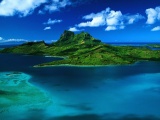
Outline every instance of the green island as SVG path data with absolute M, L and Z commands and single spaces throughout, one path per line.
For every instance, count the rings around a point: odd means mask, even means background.
M 43 63 L 38 65 L 35 65 L 35 67 L 56 66 L 74 65 L 77 66 L 87 66 L 108 65 L 118 65 L 131 64 L 141 60 L 154 61 L 160 61 L 160 50 L 152 50 L 144 46 L 140 47 L 126 46 L 114 46 L 107 44 L 104 43 L 99 40 L 92 37 L 89 33 L 83 32 L 76 34 L 74 32 L 68 31 L 65 30 L 58 41 L 51 44 L 47 44 L 43 41 L 37 42 L 28 42 L 18 46 L 9 48 L 6 48 L 0 51 L 0 53 L 14 53 L 19 54 L 38 55 L 53 56 L 60 57 L 64 58 L 64 59 L 47 63 Z

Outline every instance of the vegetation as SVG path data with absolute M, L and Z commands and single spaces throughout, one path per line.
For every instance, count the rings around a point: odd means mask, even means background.
M 66 57 L 65 59 L 48 63 L 44 63 L 36 66 L 42 66 L 63 65 L 111 65 L 130 64 L 140 60 L 148 60 L 159 61 L 160 59 L 160 51 L 153 51 L 146 47 L 142 47 L 122 46 L 113 46 L 106 44 L 102 43 L 101 41 L 94 38 L 89 34 L 84 32 L 83 32 L 79 34 L 74 34 L 73 32 L 69 31 L 64 31 L 64 33 L 63 33 L 58 41 L 49 45 L 47 45 L 44 41 L 38 42 L 29 42 L 16 47 L 8 48 L 1 50 L 1 53 L 16 53 L 34 55 L 46 55 L 55 56 Z
M 152 47 L 153 48 L 160 48 L 160 44 L 149 44 L 148 46 Z

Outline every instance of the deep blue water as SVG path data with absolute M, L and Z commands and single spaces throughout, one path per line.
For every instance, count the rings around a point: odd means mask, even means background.
M 34 119 L 39 120 L 159 120 L 160 114 L 160 62 L 147 62 L 143 61 L 132 65 L 112 66 L 98 67 L 58 67 L 36 68 L 32 68 L 33 65 L 54 60 L 58 60 L 58 58 L 47 57 L 39 56 L 30 56 L 7 54 L 0 54 L 0 72 L 14 71 L 23 72 L 28 74 L 32 76 L 30 82 L 33 84 L 38 86 L 50 94 L 53 98 L 54 104 L 48 108 L 29 115 L 26 113 L 26 120 Z
M 160 50 L 160 48 L 157 48 L 149 46 L 149 45 L 154 44 L 158 44 L 159 46 L 160 43 L 109 43 L 110 45 L 117 46 L 128 46 L 139 47 L 144 46 L 152 50 Z

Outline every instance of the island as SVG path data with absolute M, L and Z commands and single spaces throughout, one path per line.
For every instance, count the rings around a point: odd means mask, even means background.
M 9 48 L 6 48 L 0 51 L 0 53 L 14 53 L 18 54 L 37 55 L 54 56 L 63 58 L 62 60 L 54 61 L 48 63 L 44 63 L 37 65 L 34 66 L 36 67 L 57 66 L 73 65 L 74 66 L 89 66 L 110 65 L 118 65 L 131 64 L 141 60 L 154 61 L 160 61 L 160 50 L 152 50 L 145 46 L 140 47 L 128 46 L 115 46 L 103 43 L 101 40 L 96 39 L 89 34 L 90 33 L 83 32 L 76 34 L 73 32 L 65 30 L 63 34 L 61 36 L 59 40 L 50 44 L 46 44 L 44 41 L 36 42 L 28 42 L 18 46 Z

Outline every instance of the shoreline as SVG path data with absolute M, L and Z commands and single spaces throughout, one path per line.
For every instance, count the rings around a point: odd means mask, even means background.
M 106 67 L 119 66 L 129 66 L 130 65 L 131 66 L 136 64 L 140 62 L 157 62 L 155 61 L 144 60 L 140 60 L 129 64 L 115 64 L 101 65 L 79 65 L 67 64 L 53 65 L 45 65 L 41 66 L 37 65 L 32 66 L 35 68 L 39 68 L 52 67 L 80 67 L 84 68 L 91 67 Z
M 92 67 L 105 67 L 114 66 L 118 66 L 125 65 L 125 66 L 129 65 L 133 65 L 137 63 L 136 61 L 135 63 L 131 64 L 119 64 L 115 65 L 117 64 L 103 65 L 77 65 L 67 64 L 53 65 L 47 65 L 41 66 L 35 65 L 32 67 L 36 68 L 40 68 L 43 67 L 41 68 L 50 67 L 85 67 L 83 68 Z
M 38 68 L 53 67 L 80 67 L 84 68 L 91 67 L 101 67 L 116 66 L 123 66 L 121 65 L 125 66 L 129 65 L 133 65 L 140 62 L 147 61 L 153 61 L 151 60 L 139 60 L 132 63 L 122 64 L 113 64 L 99 65 L 81 65 L 67 64 L 52 65 L 44 65 L 42 66 L 38 65 L 34 65 L 31 67 Z M 60 58 L 66 60 L 64 59 L 68 59 L 68 56 L 59 56 L 45 55 L 41 55 L 39 56 L 46 57 Z M 20 55 L 33 56 L 37 56 L 35 55 L 21 54 L 17 54 L 17 53 L 15 54 Z M 10 54 L 10 53 L 6 53 L 8 54 Z M 15 53 L 11 53 L 11 54 L 13 54 Z M 3 53 L 5 54 L 7 54 L 5 53 Z
M 67 59 L 69 57 L 67 56 L 58 56 L 46 55 L 41 55 L 45 57 L 49 57 L 60 58 Z

